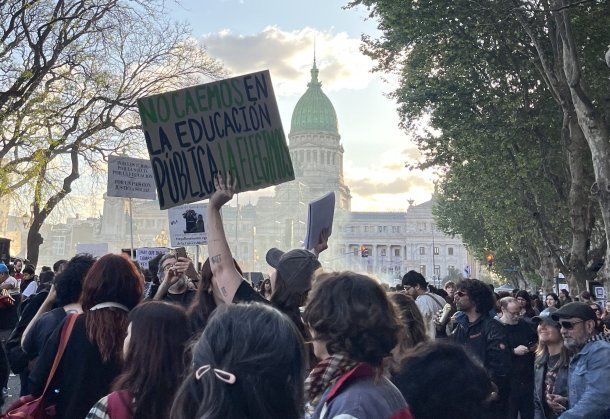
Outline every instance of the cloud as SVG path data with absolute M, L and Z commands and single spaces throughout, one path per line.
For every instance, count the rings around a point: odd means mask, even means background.
M 205 35 L 202 40 L 210 55 L 222 61 L 230 72 L 236 75 L 264 69 L 270 70 L 277 96 L 301 95 L 310 76 L 313 54 L 313 44 L 315 38 L 317 61 L 321 80 L 326 91 L 334 91 L 342 89 L 365 89 L 374 78 L 370 71 L 373 65 L 372 61 L 360 52 L 361 41 L 357 38 L 350 38 L 345 32 L 319 31 L 309 27 L 292 31 L 284 31 L 275 26 L 268 26 L 259 33 L 252 35 L 239 35 L 226 30 Z
M 417 188 L 426 189 L 433 187 L 433 183 L 422 175 L 418 174 L 414 174 L 412 175 L 408 175 L 402 178 L 398 178 L 388 183 L 380 183 L 366 179 L 362 179 L 354 183 L 350 186 L 353 193 L 364 197 L 381 194 L 394 194 L 407 193 Z

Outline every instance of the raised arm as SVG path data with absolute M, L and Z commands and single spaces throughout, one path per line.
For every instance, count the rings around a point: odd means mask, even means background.
M 216 189 L 210 198 L 207 211 L 208 235 L 208 249 L 210 257 L 210 263 L 213 276 L 212 280 L 215 288 L 220 292 L 220 296 L 227 305 L 232 302 L 236 292 L 243 280 L 243 279 L 235 267 L 232 254 L 228 245 L 220 214 L 220 210 L 222 206 L 231 200 L 234 194 L 235 182 L 230 172 L 223 178 L 217 175 L 214 180 Z

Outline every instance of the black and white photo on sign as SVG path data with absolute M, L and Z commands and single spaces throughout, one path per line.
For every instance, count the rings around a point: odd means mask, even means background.
M 188 204 L 168 209 L 170 241 L 172 247 L 185 246 L 191 246 L 207 243 L 206 220 L 206 205 L 200 203 L 196 204 Z

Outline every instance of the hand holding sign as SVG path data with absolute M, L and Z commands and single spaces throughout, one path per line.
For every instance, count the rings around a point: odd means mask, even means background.
M 320 233 L 319 241 L 318 242 L 314 247 L 314 252 L 318 257 L 324 250 L 328 249 L 329 230 L 328 228 L 324 228 Z
M 225 177 L 221 177 L 219 174 L 214 177 L 215 192 L 212 195 L 210 199 L 210 205 L 214 208 L 218 210 L 225 204 L 231 200 L 235 192 L 235 188 L 236 184 L 235 180 L 230 171 Z

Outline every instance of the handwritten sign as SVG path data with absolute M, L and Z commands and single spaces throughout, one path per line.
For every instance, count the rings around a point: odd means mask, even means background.
M 172 247 L 185 246 L 192 246 L 200 244 L 207 244 L 207 234 L 206 230 L 207 222 L 207 212 L 206 205 L 200 203 L 198 204 L 188 204 L 172 208 L 168 211 L 170 242 Z
M 145 247 L 143 248 L 137 248 L 135 252 L 136 254 L 136 260 L 143 269 L 149 269 L 149 261 L 153 259 L 158 255 L 167 253 L 168 249 L 164 247 Z
M 214 176 L 218 173 L 231 172 L 236 179 L 236 192 L 255 190 L 289 181 L 294 179 L 294 171 L 268 70 L 242 76 L 139 99 L 138 106 L 155 180 L 160 208 L 166 209 L 186 203 L 200 201 L 210 196 L 214 190 Z
M 154 200 L 156 199 L 155 186 L 153 177 L 152 168 L 150 161 L 143 159 L 138 159 L 121 156 L 110 156 L 108 163 L 108 175 L 107 196 L 118 197 L 125 197 Z

